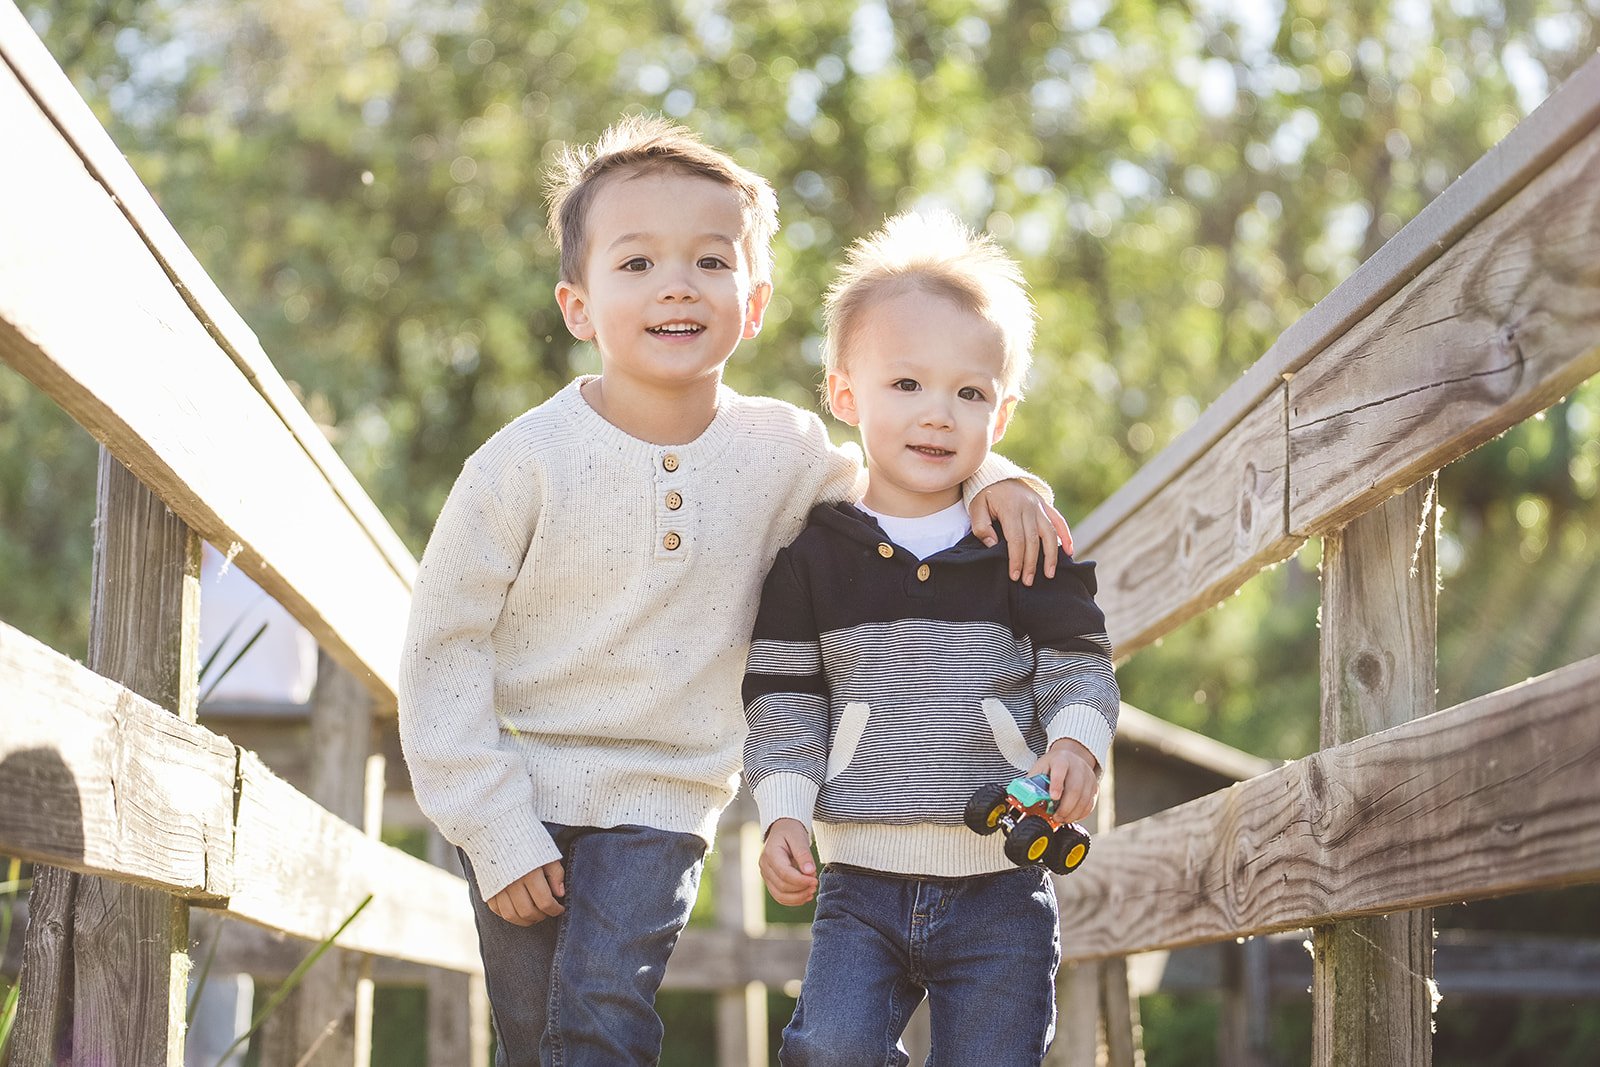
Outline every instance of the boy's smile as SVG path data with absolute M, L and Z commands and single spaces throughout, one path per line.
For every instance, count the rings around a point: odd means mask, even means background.
M 705 403 L 705 421 L 709 421 L 722 367 L 741 339 L 754 337 L 760 327 L 771 285 L 752 281 L 741 202 L 733 189 L 714 180 L 676 170 L 618 174 L 599 189 L 589 209 L 583 279 L 558 284 L 557 298 L 570 331 L 581 340 L 593 340 L 601 355 L 606 408 L 625 395 L 631 403 Z
M 1016 398 L 1005 393 L 1003 333 L 995 324 L 942 295 L 910 289 L 863 309 L 842 368 L 829 376 L 830 407 L 844 422 L 859 426 L 870 478 L 863 503 L 881 513 L 905 517 L 928 515 L 960 500 L 960 484 L 977 470 L 1003 432 Z

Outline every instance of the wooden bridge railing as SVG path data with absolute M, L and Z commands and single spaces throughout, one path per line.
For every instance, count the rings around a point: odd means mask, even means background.
M 14 5 L 0 2 L 0 94 L 7 162 L 0 170 L 0 355 L 102 442 L 89 666 L 80 666 L 2 623 L 0 632 L 0 852 L 44 864 L 35 880 L 13 1063 L 53 1062 L 59 1029 L 68 1032 L 78 1062 L 181 1062 L 190 904 L 312 941 L 324 938 L 371 898 L 338 942 L 347 949 L 471 975 L 479 971 L 475 934 L 462 880 L 375 841 L 371 792 L 361 787 L 370 713 L 392 714 L 397 663 L 415 563 L 267 359 L 253 335 L 209 280 Z M 359 739 L 350 761 L 327 770 L 317 803 L 288 786 L 251 753 L 195 724 L 199 539 L 210 541 L 293 614 L 358 682 L 354 699 L 327 702 L 332 730 Z M 354 770 L 355 805 L 336 803 L 340 777 Z M 279 1055 L 297 1063 L 310 1042 L 290 1036 Z M 449 1062 L 481 1062 L 483 1048 L 457 1051 Z
M 1208 797 L 1104 834 L 1091 865 L 1061 884 L 1068 960 L 1083 969 L 1140 951 L 1315 925 L 1318 1062 L 1427 1062 L 1429 946 L 1425 915 L 1364 918 L 1438 903 L 1600 879 L 1600 798 L 1594 768 L 1600 736 L 1600 658 L 1434 714 L 1433 471 L 1564 395 L 1600 367 L 1600 59 L 1591 63 L 1284 337 L 1183 436 L 1078 528 L 1080 553 L 1100 560 L 1103 604 L 1124 657 L 1201 612 L 1314 536 L 1325 536 L 1323 751 Z M 120 907 L 117 931 L 182 951 L 190 903 L 303 937 L 323 937 L 369 893 L 373 900 L 340 942 L 363 952 L 469 973 L 478 967 L 460 881 L 385 847 L 284 784 L 249 754 L 193 723 L 195 538 L 213 541 L 304 624 L 365 689 L 379 715 L 392 710 L 401 624 L 414 564 L 12 5 L 0 3 L 0 106 L 10 162 L 0 177 L 0 354 L 105 444 L 90 670 L 0 626 L 0 851 L 157 892 Z M 172 991 L 184 968 L 162 950 L 98 992 L 122 998 L 116 1024 L 168 1045 L 183 1030 Z M 753 920 L 707 934 L 764 981 L 783 977 L 748 962 Z M 724 1017 L 734 1021 L 751 990 L 725 992 Z M 1083 1044 L 1067 1033 L 1055 1057 L 1077 1063 Z
M 1323 535 L 1322 752 L 1221 792 L 1108 833 L 1097 844 L 1094 863 L 1061 884 L 1067 960 L 1080 963 L 1154 949 L 1314 926 L 1316 1062 L 1326 1064 L 1428 1063 L 1430 1055 L 1432 925 L 1422 913 L 1362 920 L 1430 905 L 1600 880 L 1600 656 L 1435 714 L 1435 507 L 1431 477 L 1449 462 L 1546 407 L 1600 370 L 1600 60 L 1591 60 L 1527 120 L 1296 325 L 1178 440 L 1078 527 L 1079 550 L 1100 562 L 1101 596 L 1120 655 L 1126 657 L 1222 599 L 1313 536 Z

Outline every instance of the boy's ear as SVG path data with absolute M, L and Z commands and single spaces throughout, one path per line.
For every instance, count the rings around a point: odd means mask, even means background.
M 1003 436 L 1008 426 L 1011 417 L 1019 400 L 1017 396 L 1009 396 L 1002 399 L 998 412 L 991 440 L 991 445 L 999 442 Z
M 578 340 L 591 341 L 595 339 L 596 333 L 587 305 L 586 297 L 579 288 L 566 281 L 560 281 L 555 288 L 555 295 L 566 325 L 572 335 Z
M 859 425 L 859 414 L 851 383 L 847 373 L 836 370 L 829 373 L 827 379 L 827 392 L 829 408 L 833 415 L 845 424 L 853 426 Z
M 773 290 L 771 282 L 761 282 L 754 285 L 748 298 L 741 336 L 745 340 L 750 340 L 757 336 L 763 324 L 765 311 L 769 305 Z

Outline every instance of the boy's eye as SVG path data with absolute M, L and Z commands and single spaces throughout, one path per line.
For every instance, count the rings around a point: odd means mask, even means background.
M 625 271 L 636 272 L 647 270 L 650 265 L 650 261 L 644 257 L 640 256 L 631 258 L 621 264 L 621 269 Z
M 958 397 L 964 400 L 983 402 L 987 400 L 986 395 L 979 389 L 975 387 L 964 387 L 958 391 Z
M 698 261 L 698 265 L 701 269 L 712 270 L 727 269 L 728 265 L 726 261 L 720 257 L 716 256 L 705 256 Z
M 909 392 L 914 392 L 920 389 L 920 385 L 917 381 L 907 378 L 895 380 L 890 387 L 898 391 Z

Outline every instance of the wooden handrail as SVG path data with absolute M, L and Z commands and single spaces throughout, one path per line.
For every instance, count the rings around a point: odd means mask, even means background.
M 415 562 L 267 359 L 254 336 L 211 283 L 16 8 L 0 3 L 0 105 L 14 157 L 27 163 L 0 171 L 0 199 L 27 209 L 0 213 L 0 355 L 93 434 L 191 527 L 226 553 L 316 636 L 320 644 L 368 685 L 380 710 L 392 710 L 402 632 Z
M 333 816 L 271 773 L 256 757 L 198 725 L 189 724 L 0 622 L 0 763 L 0 852 L 70 870 L 154 888 L 270 929 L 313 941 L 328 935 L 370 892 L 374 899 L 339 941 L 341 947 L 473 974 L 481 970 L 466 884 L 460 878 L 366 837 L 360 829 Z
M 1065 957 L 1081 960 L 1264 934 L 1354 917 L 1600 880 L 1600 775 L 1600 656 L 1506 689 L 1319 753 L 1187 804 L 1116 829 L 1096 839 L 1093 862 L 1059 882 Z

